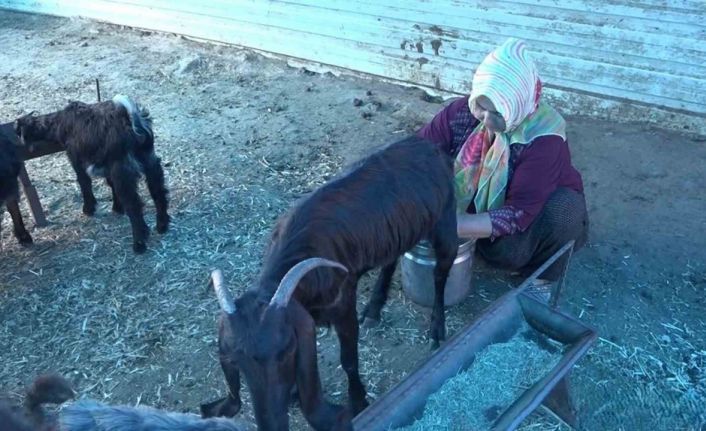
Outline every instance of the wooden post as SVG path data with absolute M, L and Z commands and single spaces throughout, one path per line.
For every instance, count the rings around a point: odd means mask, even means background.
M 19 176 L 24 192 L 29 204 L 35 223 L 36 227 L 43 227 L 47 225 L 47 221 L 36 190 L 34 186 L 33 186 L 26 170 L 24 161 L 20 170 Z

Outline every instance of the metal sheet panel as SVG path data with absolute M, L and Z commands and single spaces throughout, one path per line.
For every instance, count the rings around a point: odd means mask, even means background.
M 283 55 L 459 93 L 468 92 L 473 70 L 488 51 L 509 36 L 526 39 L 540 66 L 543 78 L 550 88 L 678 110 L 706 116 L 706 2 L 694 0 L 610 0 L 601 2 L 589 0 L 516 0 L 512 1 L 408 0 L 213 0 L 205 2 L 192 0 L 0 0 L 0 7 L 64 16 L 81 16 L 119 24 L 177 33 L 244 46 Z

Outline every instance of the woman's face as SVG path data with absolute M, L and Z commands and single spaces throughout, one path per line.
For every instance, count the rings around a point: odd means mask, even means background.
M 486 128 L 493 133 L 500 133 L 505 132 L 506 124 L 502 116 L 496 109 L 493 103 L 485 96 L 479 96 L 471 102 L 471 111 L 472 115 L 485 124 Z

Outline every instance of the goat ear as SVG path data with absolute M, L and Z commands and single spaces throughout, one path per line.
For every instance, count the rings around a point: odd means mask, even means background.
M 30 387 L 27 390 L 27 399 L 30 404 L 34 403 L 38 405 L 49 403 L 61 404 L 71 399 L 75 398 L 76 394 L 68 380 L 61 376 L 56 374 L 48 374 L 37 377 Z
M 219 270 L 214 270 L 211 274 L 211 280 L 221 308 L 226 314 L 234 314 L 236 310 L 235 304 L 231 295 L 227 288 L 224 286 L 223 273 Z
M 348 268 L 337 262 L 322 258 L 316 257 L 307 259 L 293 266 L 285 275 L 282 279 L 277 289 L 270 302 L 269 306 L 286 307 L 300 280 L 310 271 L 320 266 L 338 268 L 348 273 Z
M 21 127 L 24 125 L 25 121 L 33 117 L 34 115 L 35 117 L 37 113 L 38 112 L 34 110 L 30 112 L 21 116 L 15 120 L 14 125 L 15 130 L 18 135 L 19 135 L 21 131 Z

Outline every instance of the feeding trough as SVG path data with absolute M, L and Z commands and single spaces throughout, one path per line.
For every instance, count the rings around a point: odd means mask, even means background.
M 527 326 L 539 336 L 537 342 L 545 341 L 559 346 L 556 362 L 517 397 L 507 405 L 499 409 L 487 428 L 494 430 L 513 430 L 530 414 L 542 404 L 568 425 L 576 426 L 575 413 L 569 396 L 567 376 L 575 363 L 584 356 L 597 337 L 596 331 L 576 319 L 532 298 L 525 291 L 532 281 L 563 254 L 572 251 L 573 241 L 560 250 L 522 284 L 494 302 L 482 316 L 462 329 L 416 370 L 358 415 L 353 422 L 355 431 L 393 430 L 411 425 L 422 416 L 429 398 L 439 391 L 442 386 L 462 372 L 473 369 L 475 361 L 491 348 L 514 339 L 523 326 Z M 551 303 L 555 303 L 561 287 L 559 282 L 553 294 Z M 477 429 L 459 423 L 454 425 L 454 429 Z M 492 384 L 493 378 L 481 384 Z

